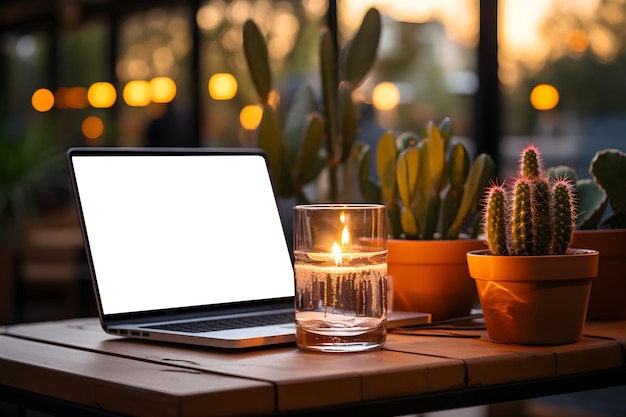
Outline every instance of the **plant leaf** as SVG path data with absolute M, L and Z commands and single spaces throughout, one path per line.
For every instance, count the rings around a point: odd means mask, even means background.
M 367 11 L 359 28 L 356 34 L 352 40 L 348 42 L 341 52 L 340 63 L 341 61 L 341 73 L 342 79 L 349 82 L 354 90 L 360 85 L 371 68 L 376 58 L 377 49 L 380 37 L 381 27 L 381 19 L 380 14 L 377 9 L 372 8 Z
M 626 153 L 615 149 L 605 149 L 605 150 L 597 152 L 591 162 L 590 172 L 596 180 L 605 190 L 611 207 L 615 212 L 626 211 Z
M 272 87 L 272 77 L 269 63 L 269 59 L 267 47 L 265 40 L 258 27 L 252 20 L 247 20 L 243 26 L 243 48 L 250 75 L 254 84 L 261 101 L 265 105 L 268 101 L 268 97 Z
M 315 112 L 315 105 L 314 94 L 309 84 L 304 84 L 295 95 L 293 102 L 287 113 L 285 120 L 284 129 L 286 142 L 285 143 L 287 155 L 290 161 L 296 161 L 301 148 L 306 124 L 304 123 L 309 115 Z
M 607 194 L 603 188 L 597 183 L 589 178 L 577 181 L 576 185 L 578 204 L 578 210 L 579 214 L 576 220 L 577 229 L 597 229 L 604 215 L 608 202 Z
M 339 88 L 339 93 L 341 117 L 342 145 L 341 162 L 345 162 L 349 156 L 356 139 L 357 134 L 358 120 L 357 110 L 352 100 L 351 89 L 349 83 L 342 83 Z
M 378 142 L 376 153 L 376 166 L 379 179 L 381 183 L 382 197 L 384 203 L 387 203 L 395 199 L 396 189 L 396 175 L 397 153 L 395 142 L 395 134 L 392 132 L 385 132 L 381 137 Z
M 369 145 L 362 143 L 355 143 L 355 158 L 358 165 L 358 180 L 361 194 L 366 202 L 381 202 L 381 191 L 380 186 L 371 179 L 369 173 L 370 168 L 371 150 Z
M 302 146 L 298 156 L 294 171 L 294 177 L 297 185 L 301 186 L 306 184 L 316 177 L 317 165 L 320 149 L 322 145 L 324 136 L 323 127 L 323 123 L 321 115 L 317 114 L 311 114 L 306 120 L 303 133 Z
M 264 150 L 267 155 L 272 178 L 276 187 L 277 194 L 282 197 L 290 197 L 293 193 L 293 184 L 290 166 L 286 156 L 284 141 L 277 114 L 271 106 L 265 104 L 263 107 L 263 114 L 258 131 L 258 146 Z

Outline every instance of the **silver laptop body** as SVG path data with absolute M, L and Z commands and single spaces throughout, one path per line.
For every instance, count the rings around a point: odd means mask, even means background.
M 290 342 L 294 340 L 293 295 L 293 268 L 264 154 L 260 150 L 201 148 L 182 149 L 132 148 L 71 148 L 67 153 L 70 171 L 102 327 L 107 333 L 152 340 L 187 343 L 218 347 L 239 348 Z M 282 321 L 262 321 L 268 314 Z

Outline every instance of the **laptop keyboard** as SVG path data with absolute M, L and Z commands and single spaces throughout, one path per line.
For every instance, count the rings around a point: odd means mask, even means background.
M 200 333 L 204 332 L 245 328 L 269 325 L 293 323 L 295 319 L 294 312 L 285 312 L 283 313 L 265 314 L 254 316 L 250 316 L 222 319 L 214 319 L 186 322 L 164 324 L 145 327 L 147 329 L 165 330 L 192 333 Z

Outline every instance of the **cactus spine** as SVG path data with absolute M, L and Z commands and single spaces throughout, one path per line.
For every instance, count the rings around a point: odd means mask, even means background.
M 539 151 L 533 146 L 528 146 L 522 153 L 520 172 L 510 190 L 494 183 L 487 192 L 484 213 L 484 222 L 487 239 L 491 252 L 495 255 L 534 255 L 565 254 L 569 247 L 574 229 L 576 208 L 574 203 L 572 183 L 566 179 L 550 180 L 543 176 Z

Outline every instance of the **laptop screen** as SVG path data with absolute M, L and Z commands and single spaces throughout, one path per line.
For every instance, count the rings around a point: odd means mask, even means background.
M 75 177 L 75 184 L 103 314 L 107 315 L 287 297 L 294 295 L 293 269 L 265 159 L 261 154 L 222 154 L 183 152 L 125 152 L 83 153 L 70 151 L 70 160 Z

